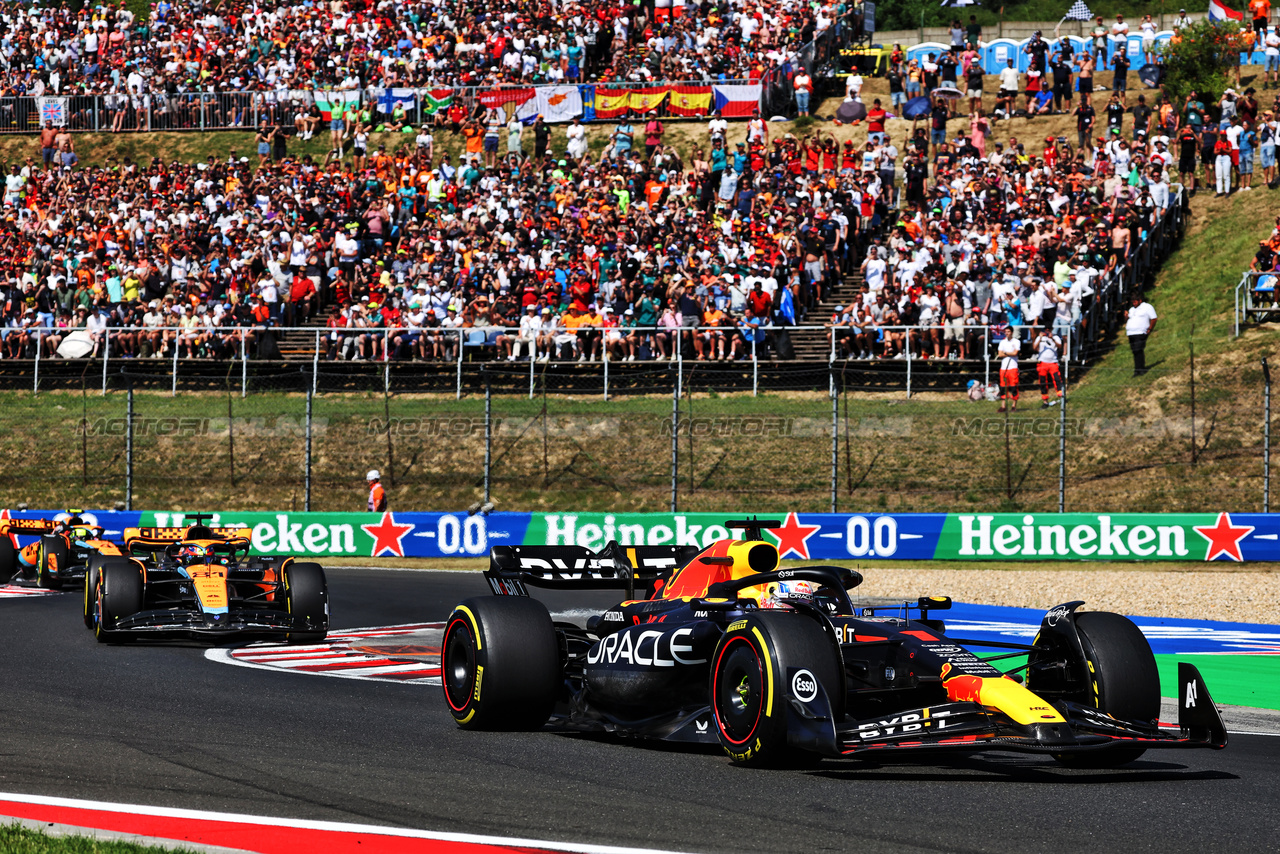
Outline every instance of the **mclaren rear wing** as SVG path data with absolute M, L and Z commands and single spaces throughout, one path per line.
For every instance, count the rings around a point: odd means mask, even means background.
M 625 589 L 631 599 L 639 588 L 652 596 L 654 582 L 689 562 L 702 550 L 696 546 L 622 546 L 613 540 L 598 552 L 582 546 L 496 546 L 491 549 L 490 566 L 485 575 L 496 595 L 528 596 L 526 585 L 564 589 Z
M 0 534 L 38 535 L 52 533 L 58 524 L 56 521 L 47 519 L 5 519 L 0 521 Z
M 195 532 L 194 538 L 188 534 L 194 529 L 187 527 L 153 527 L 125 528 L 124 537 L 127 550 L 132 551 L 135 547 L 143 551 L 155 551 L 186 539 L 208 539 L 225 540 L 227 544 L 243 548 L 248 548 L 250 541 L 248 537 L 249 529 L 244 527 L 226 527 L 206 528 Z

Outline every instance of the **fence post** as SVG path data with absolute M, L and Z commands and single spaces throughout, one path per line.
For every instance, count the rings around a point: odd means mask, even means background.
M 306 400 L 305 433 L 304 482 L 304 512 L 311 512 L 312 479 L 313 409 L 314 387 L 308 389 Z
M 107 390 L 107 375 L 110 347 L 110 329 L 104 330 L 103 349 L 102 378 L 102 387 L 101 396 L 105 397 Z
M 485 401 L 484 418 L 485 440 L 483 486 L 483 500 L 487 505 L 490 501 L 491 481 L 492 422 L 491 413 L 491 384 L 489 374 L 485 370 Z
M 178 367 L 178 356 L 181 345 L 181 338 L 180 336 L 173 340 L 172 380 L 171 396 L 176 398 L 176 391 Z
M 905 347 L 906 379 L 906 396 L 909 400 L 911 396 L 912 364 L 911 341 L 910 333 L 911 328 L 909 327 L 905 329 Z
M 241 363 L 242 400 L 247 396 L 247 353 L 246 330 L 242 326 L 240 329 Z
M 315 395 L 318 385 L 318 366 L 322 332 L 318 327 L 315 331 L 315 343 L 313 355 L 313 365 L 311 389 L 311 394 Z
M 1264 377 L 1264 414 L 1263 437 L 1264 450 L 1263 455 L 1263 513 L 1269 513 L 1270 451 L 1271 392 L 1271 379 L 1267 359 L 1263 358 L 1261 363 Z
M 831 497 L 830 505 L 832 513 L 838 513 L 839 440 L 838 435 L 838 422 L 839 400 L 838 388 L 834 381 L 834 364 L 829 366 L 832 408 L 831 437 Z
M 457 330 L 457 350 L 456 373 L 456 399 L 460 400 L 462 391 L 462 362 L 464 345 L 463 338 L 463 331 Z
M 758 362 L 757 347 L 754 330 L 753 330 L 751 343 L 752 351 L 751 355 L 753 372 L 753 397 L 758 397 Z
M 390 340 L 390 328 L 384 330 L 384 345 L 383 349 L 384 371 L 384 394 L 389 393 L 389 382 L 390 360 L 389 346 Z
M 127 389 L 126 430 L 126 437 L 125 507 L 126 511 L 132 511 L 133 485 L 134 413 L 134 391 L 131 381 Z
M 39 374 L 41 358 L 41 354 L 43 349 L 43 327 L 38 334 L 37 346 L 34 369 L 33 390 L 33 395 L 38 394 L 39 380 Z
M 1058 484 L 1058 513 L 1065 513 L 1066 465 L 1066 429 L 1067 425 L 1066 412 L 1067 408 L 1066 365 L 1070 358 L 1059 359 L 1063 364 L 1063 383 L 1062 392 L 1059 403 L 1060 407 L 1059 420 L 1059 461 Z M 1071 332 L 1068 328 L 1065 345 L 1062 349 L 1069 355 Z
M 531 347 L 531 352 L 529 368 L 529 400 L 534 399 L 535 391 L 535 379 L 536 365 L 538 360 L 537 343 L 536 335 L 534 341 Z
M 983 333 L 983 346 L 984 374 L 983 391 L 985 396 L 986 390 L 990 384 L 990 326 L 984 326 Z
M 604 344 L 605 349 L 602 354 L 603 370 L 603 400 L 608 402 L 609 396 L 609 365 L 611 360 L 609 356 L 608 345 L 607 340 Z
M 678 435 L 680 388 L 681 383 L 680 376 L 680 365 L 677 361 L 677 377 L 673 389 L 673 402 L 671 428 L 671 488 L 670 509 L 672 513 L 677 512 L 678 502 Z

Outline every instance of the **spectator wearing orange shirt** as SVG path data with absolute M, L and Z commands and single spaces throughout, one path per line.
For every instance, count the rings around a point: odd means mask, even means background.
M 708 301 L 702 315 L 702 327 L 711 327 L 699 330 L 694 339 L 695 350 L 698 360 L 704 360 L 709 356 L 711 360 L 722 360 L 726 358 L 726 341 L 723 327 L 728 325 L 728 319 L 724 312 L 715 307 L 714 303 Z
M 369 489 L 367 508 L 368 512 L 385 512 L 388 508 L 388 503 L 386 493 L 380 482 L 380 472 L 376 470 L 369 470 L 366 476 L 366 483 Z

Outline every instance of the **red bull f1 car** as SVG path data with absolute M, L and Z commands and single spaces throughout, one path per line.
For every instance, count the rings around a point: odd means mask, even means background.
M 209 517 L 190 516 L 197 523 L 185 528 L 127 528 L 122 555 L 104 557 L 90 565 L 84 579 L 84 621 L 100 642 L 121 642 L 140 638 L 178 635 L 206 639 L 248 635 L 282 635 L 290 642 L 315 644 L 326 637 L 329 619 L 327 584 L 323 570 L 318 564 L 298 562 L 291 557 L 250 556 L 250 541 L 244 528 L 212 528 L 200 523 Z
M 81 511 L 72 510 L 53 519 L 0 519 L 0 582 L 53 589 L 81 582 L 94 558 L 122 554 L 119 543 L 105 538 L 103 529 L 90 517 L 81 517 Z M 30 539 L 24 546 L 23 539 Z
M 1096 767 L 1122 766 L 1153 748 L 1223 748 L 1227 739 L 1223 722 L 1196 667 L 1179 663 L 1180 709 L 1177 730 L 1159 727 L 1160 688 L 1154 655 L 1134 623 L 1115 613 L 1079 611 L 1080 601 L 1049 609 L 1031 645 L 951 637 L 936 612 L 951 607 L 946 597 L 923 598 L 891 617 L 885 609 L 855 607 L 848 592 L 863 580 L 858 572 L 838 566 L 780 567 L 778 550 L 761 533 L 781 523 L 753 519 L 725 524 L 745 531 L 745 538 L 719 541 L 706 548 L 609 545 L 597 553 L 581 547 L 494 547 L 486 576 L 496 596 L 466 599 L 450 614 L 442 640 L 442 674 L 446 704 L 460 727 L 480 729 L 538 729 L 549 721 L 561 727 L 690 742 L 719 743 L 738 764 L 784 765 L 826 757 L 859 757 L 910 751 L 1019 751 L 1048 754 L 1063 764 Z M 621 603 L 578 625 L 553 620 L 543 603 L 528 596 L 528 585 L 574 589 L 615 588 L 627 591 Z M 1005 673 L 991 662 L 1018 656 L 1027 662 Z M 970 647 L 996 650 L 980 658 Z

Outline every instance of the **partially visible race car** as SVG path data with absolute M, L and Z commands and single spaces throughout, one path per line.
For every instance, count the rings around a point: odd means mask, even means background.
M 747 531 L 743 539 L 722 540 L 692 554 L 668 547 L 623 547 L 612 541 L 598 553 L 579 547 L 493 547 L 487 576 L 495 595 L 463 600 L 448 619 L 442 640 L 442 678 L 446 703 L 459 726 L 478 729 L 537 729 L 546 724 L 685 742 L 719 743 L 735 763 L 770 765 L 923 750 L 975 752 L 1001 750 L 1049 754 L 1065 765 L 1112 768 L 1132 761 L 1151 748 L 1223 748 L 1228 735 L 1197 668 L 1179 663 L 1180 706 L 1177 732 L 1159 727 L 1160 689 L 1155 659 L 1144 636 L 1128 618 L 1108 612 L 1081 612 L 1079 600 L 1048 610 L 1031 645 L 951 637 L 936 612 L 951 607 L 949 597 L 926 597 L 890 616 L 875 608 L 855 606 L 848 592 L 863 580 L 858 572 L 839 566 L 780 567 L 778 548 L 761 534 L 781 523 L 753 519 L 725 523 Z M 544 604 L 528 596 L 527 586 L 626 589 L 623 602 L 579 624 L 553 620 Z M 1024 656 L 1027 663 L 1004 673 L 992 663 Z M 980 658 L 969 647 L 997 650 Z
M 90 566 L 85 576 L 84 619 L 100 642 L 122 642 L 140 638 L 176 635 L 209 639 L 231 636 L 283 636 L 291 643 L 316 643 L 326 638 L 329 620 L 327 582 L 320 564 L 296 561 L 293 557 L 250 556 L 251 542 L 245 528 L 210 528 L 202 523 L 210 517 L 191 515 L 196 523 L 188 527 L 126 528 L 123 555 L 104 557 Z
M 69 583 L 79 583 L 84 577 L 90 564 L 96 557 L 122 554 L 119 543 L 105 538 L 103 529 L 91 517 L 85 518 L 80 510 L 70 510 L 52 519 L 0 519 L 0 583 L 58 589 Z M 21 545 L 20 538 L 35 538 L 25 545 Z

